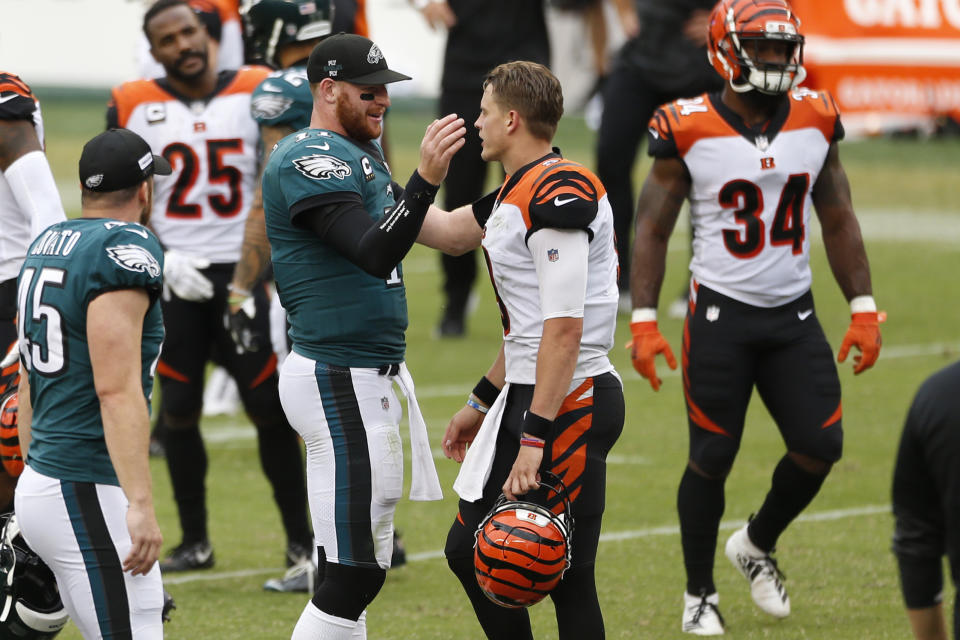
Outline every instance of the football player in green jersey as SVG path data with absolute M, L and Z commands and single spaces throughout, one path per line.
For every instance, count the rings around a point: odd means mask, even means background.
M 309 500 L 323 578 L 293 631 L 292 640 L 366 638 L 364 610 L 382 587 L 391 558 L 394 509 L 403 492 L 403 452 L 399 432 L 401 406 L 392 386 L 397 383 L 409 401 L 413 468 L 411 499 L 440 499 L 441 492 L 409 372 L 404 365 L 407 312 L 401 260 L 413 244 L 454 153 L 463 145 L 464 121 L 452 114 L 429 124 L 421 144 L 420 162 L 405 188 L 394 182 L 376 139 L 382 131 L 382 118 L 390 102 L 385 84 L 409 78 L 388 68 L 380 48 L 365 37 L 341 33 L 322 40 L 310 55 L 306 69 L 314 98 L 310 127 L 281 140 L 271 154 L 263 175 L 264 210 L 277 288 L 291 324 L 292 351 L 281 368 L 280 394 L 285 414 L 306 444 Z
M 20 356 L 26 375 L 21 376 L 19 429 L 27 464 L 19 482 L 14 504 L 23 538 L 54 572 L 65 608 L 85 638 L 126 637 L 161 638 L 164 596 L 157 559 L 163 541 L 154 510 L 148 460 L 149 406 L 154 374 L 164 333 L 159 302 L 162 284 L 163 251 L 157 238 L 145 226 L 153 200 L 153 175 L 172 173 L 167 160 L 153 155 L 146 141 L 126 129 L 110 129 L 88 142 L 81 155 L 82 217 L 52 225 L 31 244 L 20 274 L 18 289 Z
M 256 56 L 277 69 L 258 86 L 251 97 L 251 113 L 260 126 L 261 148 L 263 154 L 262 167 L 274 146 L 284 137 L 309 125 L 313 104 L 306 68 L 307 59 L 318 39 L 330 33 L 333 7 L 329 0 L 310 1 L 262 0 L 249 8 L 244 17 L 249 40 Z M 240 348 L 254 350 L 266 346 L 267 337 L 258 335 L 243 305 L 251 297 L 253 289 L 260 281 L 270 261 L 270 252 L 261 207 L 253 206 L 246 222 L 240 259 L 236 265 L 230 287 L 230 314 L 228 319 L 234 339 Z M 259 181 L 253 198 L 263 202 Z

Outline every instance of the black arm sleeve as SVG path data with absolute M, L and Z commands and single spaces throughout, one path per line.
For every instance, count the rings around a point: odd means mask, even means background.
M 472 203 L 472 210 L 474 217 L 481 228 L 485 227 L 487 221 L 492 213 L 497 198 L 500 192 L 500 187 L 488 193 Z
M 393 208 L 376 221 L 371 220 L 359 197 L 334 202 L 305 200 L 297 203 L 291 211 L 295 225 L 310 229 L 354 264 L 375 277 L 387 278 L 413 245 L 420 230 L 428 208 L 435 197 L 438 187 L 428 184 L 415 170 L 402 193 Z

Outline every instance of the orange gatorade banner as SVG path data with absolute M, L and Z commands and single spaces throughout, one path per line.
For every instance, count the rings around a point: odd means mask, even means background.
M 830 90 L 842 108 L 844 125 L 853 134 L 874 133 L 894 128 L 916 127 L 929 130 L 938 116 L 948 115 L 960 121 L 960 0 L 790 0 L 801 20 L 807 43 L 803 54 L 808 74 L 807 87 Z

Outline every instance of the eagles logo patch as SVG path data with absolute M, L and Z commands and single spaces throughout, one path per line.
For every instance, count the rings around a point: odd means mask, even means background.
M 159 263 L 153 255 L 145 248 L 139 245 L 131 244 L 107 247 L 106 251 L 108 256 L 117 264 L 128 271 L 146 273 L 152 277 L 159 277 L 161 274 L 161 269 Z
M 267 120 L 275 118 L 287 111 L 293 103 L 292 99 L 283 97 L 282 95 L 261 94 L 254 97 L 251 102 L 251 112 L 254 118 L 260 120 Z
M 323 180 L 333 177 L 342 180 L 351 175 L 352 171 L 349 165 L 341 159 L 328 155 L 319 155 L 316 154 L 296 159 L 292 161 L 297 170 L 310 179 Z

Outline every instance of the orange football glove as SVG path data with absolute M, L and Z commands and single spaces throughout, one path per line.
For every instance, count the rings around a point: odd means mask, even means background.
M 658 391 L 662 380 L 656 376 L 655 356 L 662 353 L 671 369 L 676 369 L 677 363 L 668 342 L 661 334 L 655 321 L 631 322 L 630 327 L 633 338 L 626 346 L 631 349 L 631 360 L 636 371 L 643 377 L 649 381 L 654 391 Z
M 852 321 L 844 337 L 837 356 L 838 362 L 844 362 L 852 346 L 856 346 L 862 352 L 854 357 L 854 374 L 859 374 L 874 365 L 879 355 L 882 341 L 879 326 L 886 316 L 881 312 L 860 312 L 852 314 Z

